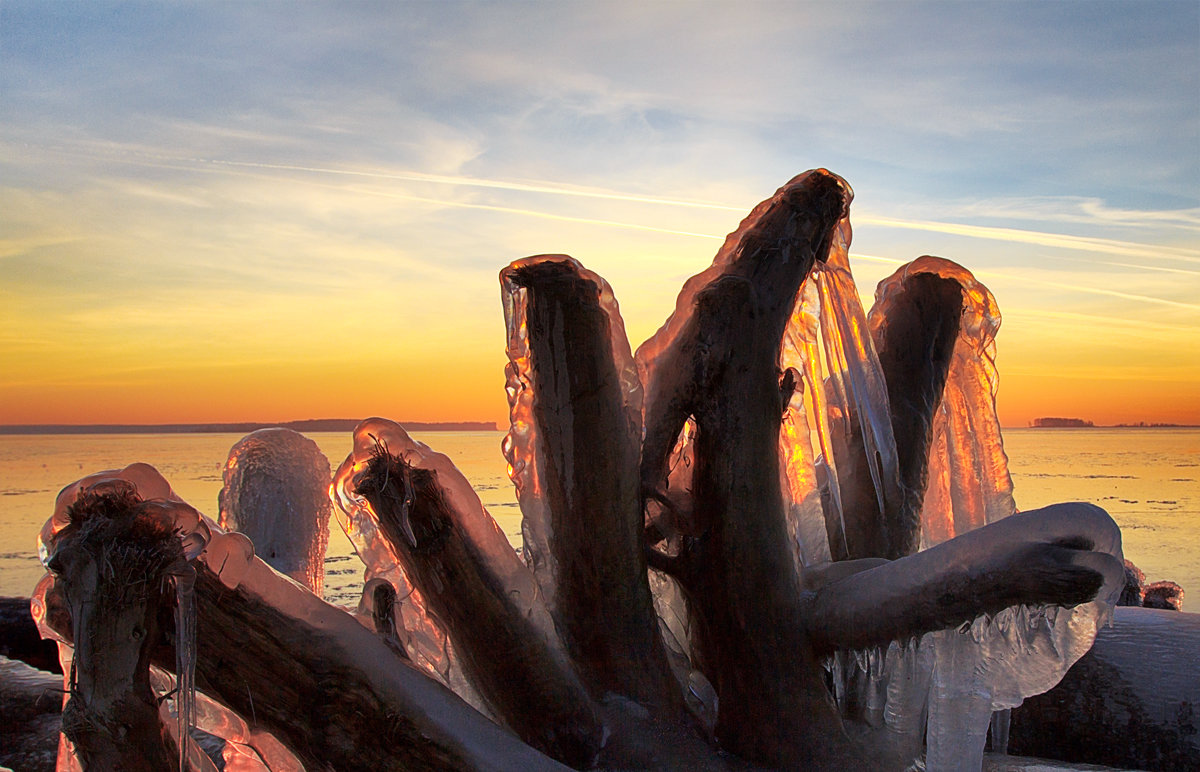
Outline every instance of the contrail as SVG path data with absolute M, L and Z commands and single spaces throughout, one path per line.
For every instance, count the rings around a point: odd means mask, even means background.
M 501 212 L 554 220 L 652 232 L 716 240 L 724 240 L 726 236 L 663 228 L 633 223 L 555 214 L 541 211 L 474 203 L 438 199 L 384 191 L 353 189 L 357 193 L 382 197 L 413 201 L 456 208 L 462 208 Z
M 1200 271 L 1177 268 L 1101 260 L 1091 260 L 1080 258 L 1071 258 L 1063 256 L 1055 256 L 1051 259 L 1089 265 L 1103 265 L 1141 270 L 1145 270 L 1178 274 L 1200 277 Z
M 990 226 L 969 225 L 931 221 L 905 220 L 867 215 L 855 217 L 855 223 L 950 234 L 1001 241 L 1025 243 L 1071 249 L 1141 257 L 1162 258 L 1200 263 L 1200 257 L 1195 250 L 1155 246 L 1100 238 L 1068 235 Z
M 853 252 L 849 253 L 849 258 L 894 265 L 902 265 L 907 262 L 901 259 L 877 256 Z
M 115 158 L 129 160 L 129 155 L 139 155 L 160 160 L 191 163 L 211 167 L 226 167 L 286 171 L 491 189 L 724 211 L 746 212 L 746 206 L 663 197 L 630 194 L 617 191 L 573 187 L 557 183 L 540 182 L 532 183 L 454 175 L 442 175 L 411 171 L 374 171 L 294 164 L 278 164 L 150 153 L 144 150 L 122 150 Z M 909 220 L 862 214 L 854 217 L 855 223 L 950 234 L 986 239 L 1122 255 L 1169 259 L 1200 263 L 1200 253 L 1192 249 L 1154 246 L 1132 242 L 1019 229 L 922 220 Z M 69 153 L 80 152 L 61 147 L 41 146 L 46 149 Z M 113 154 L 94 153 L 93 157 L 114 158 Z
M 1069 284 L 1022 276 L 986 271 L 971 271 L 976 277 L 990 277 L 1030 284 L 1034 284 L 1077 292 L 1115 297 L 1128 300 L 1134 300 L 1200 311 L 1200 304 L 1187 303 L 1160 298 L 1093 287 Z
M 231 161 L 216 159 L 184 159 L 191 161 L 216 165 L 351 176 L 368 178 L 474 187 L 577 197 L 741 212 L 743 207 L 690 200 L 638 195 L 595 189 L 584 189 L 546 183 L 536 184 L 458 176 L 428 174 L 419 172 L 380 172 L 294 165 Z
M 1139 332 L 1152 333 L 1158 336 L 1171 333 L 1185 335 L 1192 339 L 1196 332 L 1195 328 L 1129 318 L 1055 310 L 1020 307 L 1013 307 L 1003 310 L 1003 315 L 1006 319 L 1012 317 L 1028 317 L 1033 316 L 1051 319 L 1075 322 L 1092 326 L 1102 325 L 1107 329 L 1126 327 L 1133 329 L 1125 331 L 1130 333 Z

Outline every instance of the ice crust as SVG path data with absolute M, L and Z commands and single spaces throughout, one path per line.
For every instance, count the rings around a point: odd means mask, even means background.
M 882 323 L 897 292 L 907 279 L 925 272 L 957 281 L 963 289 L 964 310 L 942 399 L 934 418 L 926 491 L 922 509 L 922 550 L 1013 513 L 1016 507 L 995 406 L 998 379 L 995 338 L 1002 319 L 993 294 L 966 269 L 950 260 L 925 255 L 902 267 L 878 285 L 868 322 L 873 330 Z
M 378 519 L 365 498 L 356 493 L 358 480 L 373 456 L 380 452 L 391 452 L 414 466 L 449 468 L 462 478 L 449 460 L 418 441 L 411 439 L 398 424 L 383 418 L 368 418 L 355 428 L 353 450 L 338 468 L 332 486 L 336 518 L 365 566 L 363 596 L 357 614 L 366 627 L 372 628 L 374 583 L 387 581 L 395 591 L 395 626 L 397 639 L 408 655 L 411 661 L 486 715 L 488 711 L 481 697 L 464 675 L 446 630 L 429 611 L 423 596 L 409 579 L 394 549 L 379 532 Z
M 522 515 L 523 557 L 534 573 L 549 604 L 555 606 L 558 570 L 550 548 L 550 515 L 546 498 L 543 494 L 546 460 L 533 415 L 534 396 L 526 312 L 529 292 L 513 279 L 525 267 L 548 261 L 568 262 L 581 279 L 594 285 L 598 292 L 599 304 L 609 321 L 609 346 L 619 379 L 624 411 L 633 425 L 640 425 L 643 402 L 643 382 L 638 373 L 615 296 L 608 282 L 566 255 L 539 255 L 516 261 L 501 272 L 502 297 L 507 337 L 506 392 L 510 408 L 510 428 L 502 443 L 502 451 L 508 463 L 508 474 L 514 485 Z

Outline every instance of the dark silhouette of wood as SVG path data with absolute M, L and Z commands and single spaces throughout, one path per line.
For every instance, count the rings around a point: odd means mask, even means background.
M 505 543 L 478 544 L 461 520 L 470 514 L 454 510 L 433 471 L 406 465 L 400 458 L 381 451 L 369 464 L 358 485 L 358 493 L 367 499 L 378 516 L 381 532 L 397 552 L 412 583 L 420 590 L 429 608 L 450 634 L 467 675 L 496 714 L 525 741 L 555 758 L 576 766 L 589 765 L 599 752 L 603 731 L 589 696 L 567 661 L 559 655 L 518 605 L 530 599 L 515 598 L 491 561 L 507 562 L 511 571 L 526 570 L 497 529 L 494 538 Z
M 1196 665 L 1196 653 L 1200 648 L 1200 615 L 1153 609 L 1117 607 L 1112 626 L 1099 631 L 1094 646 L 1071 669 L 1053 690 L 1030 698 L 1012 711 L 1009 750 L 1023 755 L 1144 770 L 1200 770 L 1200 673 Z
M 366 770 L 563 769 L 560 765 L 496 726 L 445 688 L 418 671 L 345 611 L 332 606 L 252 557 L 237 587 L 228 587 L 203 560 L 193 561 L 197 618 L 196 673 L 198 686 L 246 717 L 252 726 L 274 733 L 311 769 Z M 90 609 L 107 595 L 160 588 L 171 562 L 155 556 L 180 553 L 180 541 L 169 523 L 138 517 L 154 502 L 140 502 L 129 489 L 113 494 L 86 495 L 77 518 L 55 540 L 51 565 L 58 577 L 52 592 L 67 596 L 76 644 L 77 687 L 64 713 L 64 731 L 75 741 L 90 769 L 174 769 L 175 758 L 159 737 L 162 729 L 148 679 L 150 663 L 174 671 L 175 651 L 158 620 L 170 617 L 171 599 L 151 594 L 146 603 L 110 603 L 119 613 L 99 619 Z M 103 584 L 78 580 L 96 575 L 97 555 L 143 557 Z M 133 529 L 115 533 L 108 522 L 139 524 Z
M 450 463 L 431 466 L 383 443 L 354 480 L 408 576 L 452 641 L 466 675 L 518 740 L 408 663 L 382 637 L 250 557 L 241 576 L 216 575 L 204 556 L 192 562 L 199 627 L 195 664 L 200 687 L 278 737 L 312 769 L 553 769 L 562 767 L 534 747 L 577 767 L 680 768 L 758 765 L 770 768 L 893 769 L 909 764 L 879 736 L 848 734 L 827 689 L 821 657 L 836 650 L 864 648 L 952 626 L 1018 603 L 1075 605 L 1123 582 L 1118 530 L 1105 513 L 1086 504 L 1060 505 L 1007 518 L 922 553 L 884 562 L 875 557 L 801 572 L 788 545 L 780 478 L 779 431 L 794 380 L 778 370 L 780 342 L 802 283 L 814 265 L 824 259 L 850 198 L 847 185 L 820 169 L 798 177 L 757 207 L 726 242 L 712 268 L 687 285 L 674 318 L 638 354 L 649 375 L 639 464 L 636 419 L 625 412 L 612 355 L 610 321 L 595 301 L 595 285 L 559 258 L 528 262 L 510 268 L 509 278 L 528 291 L 528 331 L 537 396 L 533 414 L 542 435 L 555 574 L 549 611 L 538 597 L 514 598 L 512 582 L 534 582 Z M 120 666 L 135 702 L 119 706 L 149 743 L 155 730 L 141 685 L 152 653 L 164 667 L 175 664 L 155 627 L 171 600 L 152 593 L 123 610 L 109 638 L 94 638 L 88 597 L 99 562 L 85 540 L 108 522 L 138 522 L 151 503 L 106 487 L 54 542 L 54 553 L 88 690 Z M 692 620 L 694 660 L 720 695 L 715 746 L 670 719 L 680 711 L 648 610 L 644 574 L 648 561 L 680 581 Z M 921 390 L 916 406 L 900 411 L 903 431 L 924 432 L 943 364 L 918 362 L 922 351 L 944 356 L 954 291 L 934 282 L 937 309 L 915 308 L 905 328 L 915 349 L 889 365 L 899 391 Z M 677 552 L 646 551 L 641 513 L 647 502 L 669 503 L 667 461 L 687 420 L 695 421 L 691 488 L 677 512 L 682 534 Z M 159 545 L 141 557 L 145 587 L 158 587 L 179 558 L 162 545 L 179 541 L 160 521 L 154 530 L 105 535 L 95 543 L 125 551 L 126 543 Z M 877 548 L 889 555 L 911 548 L 911 525 L 853 512 L 885 535 Z M 906 438 L 906 480 L 919 484 L 921 439 Z M 148 643 L 133 647 L 125 637 L 140 624 Z M 373 624 L 387 628 L 386 610 Z
M 580 274 L 577 264 L 563 255 L 528 258 L 502 273 L 502 281 L 524 289 L 535 424 L 542 450 L 541 493 L 550 515 L 550 566 L 538 580 L 554 584 L 548 595 L 551 611 L 569 653 L 594 696 L 614 693 L 635 700 L 667 719 L 679 720 L 684 705 L 679 688 L 670 670 L 651 595 L 642 540 L 643 518 L 639 492 L 640 416 L 628 412 L 612 350 L 614 330 L 599 300 L 600 286 Z M 629 347 L 622 334 L 619 344 Z
M 884 557 L 893 559 L 916 553 L 920 546 L 920 514 L 925 491 L 934 415 L 940 404 L 958 334 L 963 307 L 962 289 L 958 282 L 929 273 L 910 276 L 893 299 L 885 323 L 872 328 L 872 338 L 886 382 L 894 437 L 896 441 L 901 499 L 899 508 L 874 529 L 854 528 L 854 532 L 861 535 L 863 546 L 852 550 L 852 557 Z
M 68 512 L 73 524 L 60 534 L 49 564 L 57 577 L 56 583 L 70 611 L 74 646 L 70 696 L 62 711 L 62 730 L 87 769 L 155 772 L 175 767 L 179 750 L 160 721 L 158 703 L 150 686 L 149 671 L 152 650 L 161 637 L 159 611 L 171 603 L 166 574 L 184 564 L 182 546 L 169 526 L 144 510 L 131 483 L 123 483 L 100 493 L 86 493 Z

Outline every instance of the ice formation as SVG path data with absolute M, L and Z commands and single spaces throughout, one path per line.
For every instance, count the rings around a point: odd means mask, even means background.
M 324 582 L 324 559 L 329 537 L 330 500 L 328 494 L 331 474 L 328 461 L 313 441 L 288 428 L 266 428 L 247 434 L 231 448 L 223 472 L 223 488 L 219 496 L 220 524 L 224 529 L 244 533 L 256 546 L 256 553 L 275 569 L 306 585 L 318 595 L 322 595 Z
M 979 769 L 991 713 L 1021 704 L 1022 698 L 1048 690 L 1090 647 L 1099 627 L 1108 621 L 1116 598 L 1110 594 L 1074 608 L 1016 606 L 979 617 L 957 629 L 935 631 L 866 652 L 840 652 L 829 659 L 837 701 L 847 715 L 910 737 L 924 733 L 929 769 Z M 894 438 L 881 372 L 856 294 L 829 291 L 831 275 L 850 288 L 845 226 L 825 268 L 814 274 L 801 294 L 785 339 L 781 368 L 793 367 L 803 374 L 804 386 L 790 407 L 781 440 L 792 500 L 789 512 L 797 556 L 806 564 L 818 564 L 832 553 L 847 555 L 846 542 L 831 551 L 830 540 L 846 537 L 843 489 L 838 486 L 852 432 L 835 419 L 856 417 L 868 459 L 879 453 L 870 474 L 880 511 L 899 498 Z M 926 256 L 906 265 L 878 286 L 869 329 L 878 337 L 907 281 L 924 273 L 955 281 L 962 290 L 963 305 L 946 382 L 933 415 L 927 484 L 920 512 L 920 545 L 923 550 L 1014 513 L 1015 506 L 995 408 L 996 379 L 994 338 L 1001 320 L 993 295 L 964 268 L 941 258 Z M 1119 535 L 1107 545 L 1092 545 L 1120 557 Z M 823 514 L 816 501 L 833 510 L 838 528 L 828 527 L 829 512 Z M 928 730 L 913 718 L 927 714 Z M 881 486 L 879 475 L 893 483 Z

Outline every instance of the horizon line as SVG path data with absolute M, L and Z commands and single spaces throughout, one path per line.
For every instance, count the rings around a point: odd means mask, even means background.
M 365 419 L 339 418 L 301 419 L 278 422 L 246 421 L 171 422 L 165 423 L 56 423 L 0 424 L 0 435 L 75 434 L 163 433 L 247 433 L 267 428 L 289 428 L 296 431 L 329 432 L 351 431 Z M 402 427 L 416 431 L 506 431 L 496 421 L 478 420 L 455 421 L 394 421 Z M 1080 425 L 1034 426 L 1035 419 L 1023 424 L 1001 425 L 1000 429 L 1064 429 L 1147 428 L 1200 428 L 1200 424 L 1143 421 L 1106 424 L 1089 423 Z

